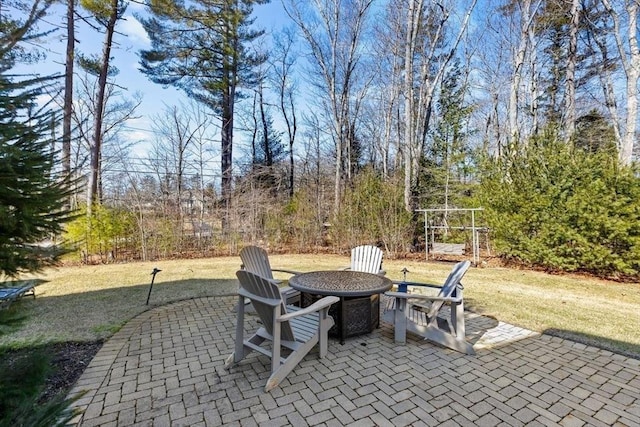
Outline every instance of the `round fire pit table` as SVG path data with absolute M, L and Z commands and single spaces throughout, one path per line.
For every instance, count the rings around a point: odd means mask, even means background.
M 340 297 L 340 302 L 332 306 L 329 312 L 334 318 L 336 324 L 329 332 L 340 337 L 341 344 L 348 337 L 369 333 L 379 326 L 380 300 L 380 294 L 392 288 L 392 281 L 386 277 L 375 274 L 348 270 L 339 270 L 337 271 L 317 271 L 295 275 L 289 279 L 289 286 L 302 292 L 302 307 L 310 305 L 320 296 L 332 295 Z

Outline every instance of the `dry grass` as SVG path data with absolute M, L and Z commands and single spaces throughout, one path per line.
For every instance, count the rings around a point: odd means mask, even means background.
M 82 267 L 66 267 L 48 271 L 40 277 L 49 281 L 37 287 L 37 299 L 25 299 L 15 306 L 28 318 L 18 329 L 0 337 L 0 346 L 19 347 L 45 342 L 72 341 L 88 341 L 107 338 L 133 317 L 151 307 L 182 299 L 204 296 L 233 294 L 237 286 L 235 274 L 240 262 L 238 257 L 222 257 L 211 259 L 182 260 Z M 640 319 L 640 285 L 624 284 L 570 275 L 555 276 L 539 272 L 501 268 L 472 268 L 463 281 L 467 306 L 478 312 L 494 317 L 498 320 L 541 332 L 552 333 L 640 357 Z M 384 266 L 390 279 L 401 279 L 403 266 L 409 269 L 408 280 L 441 284 L 452 264 L 405 260 L 385 260 Z M 271 259 L 272 266 L 303 271 L 338 268 L 348 265 L 348 257 L 332 255 L 273 255 Z M 156 278 L 149 306 L 145 304 L 153 267 L 162 269 Z

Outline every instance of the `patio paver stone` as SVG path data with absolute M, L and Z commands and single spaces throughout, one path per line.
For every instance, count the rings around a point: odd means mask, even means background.
M 224 360 L 232 352 L 235 326 L 234 296 L 191 299 L 152 309 L 131 320 L 104 345 L 77 382 L 70 394 L 87 392 L 75 405 L 84 412 L 73 421 L 79 426 L 180 425 L 388 425 L 475 425 L 482 426 L 559 425 L 563 426 L 640 425 L 640 361 L 568 340 L 539 334 L 474 313 L 466 313 L 467 335 L 477 352 L 476 356 L 464 355 L 432 344 L 410 334 L 406 345 L 394 344 L 392 327 L 384 323 L 371 334 L 346 340 L 344 345 L 331 338 L 327 357 L 319 360 L 315 348 L 277 388 L 268 393 L 262 391 L 269 374 L 268 359 L 258 354 L 251 355 L 229 370 L 224 369 Z M 253 328 L 258 319 L 249 316 Z

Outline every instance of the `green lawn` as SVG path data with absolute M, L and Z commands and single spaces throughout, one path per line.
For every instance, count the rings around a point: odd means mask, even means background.
M 52 342 L 69 341 L 93 341 L 107 338 L 133 317 L 151 307 L 182 299 L 204 296 L 233 294 L 237 286 L 235 272 L 240 264 L 239 256 L 207 259 L 181 260 L 93 266 L 65 267 L 48 270 L 38 277 L 48 281 L 36 288 L 37 299 L 26 298 L 13 306 L 26 318 L 17 326 L 0 331 L 0 348 L 17 348 Z M 518 326 L 574 339 L 640 357 L 640 285 L 624 284 L 573 275 L 555 275 L 523 270 L 487 267 L 470 269 L 464 280 L 467 307 L 475 311 Z M 441 284 L 453 264 L 408 260 L 385 260 L 383 264 L 389 278 L 402 279 L 401 269 L 409 269 L 408 280 Z M 348 256 L 323 255 L 271 255 L 272 266 L 302 271 L 308 271 L 346 267 L 349 262 Z M 161 269 L 156 278 L 149 306 L 145 304 L 153 267 Z

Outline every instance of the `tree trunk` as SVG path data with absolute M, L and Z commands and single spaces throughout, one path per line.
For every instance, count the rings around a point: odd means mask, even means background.
M 626 129 L 625 135 L 620 155 L 621 163 L 629 166 L 632 162 L 633 149 L 636 138 L 636 131 L 638 116 L 638 83 L 640 76 L 640 52 L 638 44 L 638 14 L 640 5 L 637 0 L 627 0 L 627 9 L 629 18 L 628 29 L 629 59 L 626 66 L 627 82 L 626 88 L 627 96 L 627 106 Z
M 265 102 L 263 94 L 263 87 L 261 82 L 258 89 L 259 103 L 259 109 L 263 135 L 262 142 L 264 149 L 265 158 L 263 164 L 269 168 L 273 166 L 273 157 L 269 139 L 269 130 L 266 112 L 265 109 Z
M 578 32 L 580 21 L 580 0 L 572 0 L 571 13 L 571 18 L 569 32 L 569 49 L 567 59 L 566 70 L 565 115 L 565 141 L 569 142 L 573 136 L 575 131 L 576 119 L 576 89 L 575 72 L 577 60 L 577 52 Z
M 176 180 L 176 208 L 180 223 L 183 221 L 184 214 L 182 202 L 182 198 L 184 183 L 184 163 L 185 151 L 189 141 L 182 132 L 177 114 L 177 110 L 174 106 L 173 114 L 174 126 L 175 124 L 177 135 L 177 149 Z
M 603 32 L 594 26 L 590 26 L 587 40 L 593 50 L 597 49 L 600 53 L 599 62 L 597 66 L 597 75 L 602 88 L 605 105 L 610 116 L 615 138 L 618 143 L 622 140 L 621 134 L 620 123 L 617 118 L 618 114 L 618 107 L 611 75 L 612 73 L 610 65 L 612 61 L 610 57 L 606 40 L 601 39 L 600 37 L 605 38 L 607 34 L 601 35 Z M 587 24 L 591 24 L 590 20 L 586 20 Z
M 258 121 L 256 116 L 257 102 L 258 94 L 254 93 L 251 118 L 252 122 L 251 141 L 251 158 L 252 172 L 258 163 L 258 148 L 257 144 L 258 132 Z
M 229 231 L 230 221 L 231 195 L 232 183 L 232 159 L 233 137 L 233 113 L 232 115 L 233 103 L 230 87 L 224 93 L 223 98 L 221 140 L 221 194 L 224 212 L 222 220 L 222 228 L 223 232 Z
M 293 199 L 294 193 L 294 188 L 295 166 L 293 148 L 295 141 L 297 130 L 297 120 L 295 112 L 295 108 L 292 91 L 289 95 L 289 100 L 291 111 L 291 123 L 288 117 L 286 120 L 287 124 L 287 129 L 289 145 L 289 161 L 290 165 L 289 174 L 289 197 Z
M 232 173 L 233 151 L 234 113 L 237 80 L 238 76 L 239 46 L 239 37 L 237 23 L 231 21 L 225 23 L 223 44 L 231 53 L 226 55 L 223 59 L 222 96 L 222 115 L 221 144 L 221 194 L 224 206 L 224 212 L 222 220 L 222 229 L 223 233 L 228 233 L 230 226 L 230 222 L 232 187 L 233 174 Z M 227 12 L 235 12 L 235 9 L 228 4 L 225 4 L 224 9 L 231 7 Z
M 91 161 L 90 165 L 91 169 L 89 179 L 87 205 L 88 214 L 90 217 L 92 204 L 100 201 L 97 200 L 98 194 L 101 160 L 102 128 L 103 116 L 105 108 L 105 97 L 111 51 L 115 26 L 119 16 L 118 0 L 112 0 L 110 14 L 106 27 L 106 31 L 100 72 L 98 79 L 98 94 L 96 99 L 95 118 L 94 132 L 91 150 Z
M 627 99 L 626 118 L 625 122 L 626 126 L 624 134 L 620 143 L 619 158 L 621 165 L 630 165 L 632 161 L 633 149 L 636 136 L 636 125 L 638 117 L 638 82 L 640 78 L 640 52 L 638 44 L 638 16 L 640 5 L 637 0 L 624 0 L 625 10 L 628 19 L 627 28 L 627 38 L 628 46 L 626 46 L 622 39 L 622 30 L 620 22 L 620 14 L 613 8 L 608 0 L 602 0 L 602 3 L 613 20 L 616 45 L 621 59 L 626 79 L 626 91 Z
M 65 66 L 65 88 L 64 92 L 62 150 L 62 169 L 63 175 L 68 182 L 70 182 L 71 168 L 71 129 L 73 102 L 73 77 L 74 65 L 75 43 L 75 22 L 74 18 L 75 8 L 75 0 L 67 0 L 67 18 L 66 16 L 67 32 L 66 59 Z M 69 199 L 68 206 L 71 206 L 71 199 Z
M 536 43 L 536 32 L 534 26 L 530 26 L 528 31 L 529 35 L 529 44 L 530 48 L 529 61 L 531 71 L 530 72 L 531 77 L 529 86 L 530 88 L 530 107 L 529 112 L 531 121 L 531 125 L 529 129 L 527 129 L 527 135 L 536 134 L 538 133 L 539 125 L 539 115 L 540 111 L 539 104 L 539 73 L 537 67 L 537 51 L 535 47 Z M 555 101 L 551 101 L 552 108 L 556 105 Z M 519 137 L 524 136 L 519 133 Z
M 513 68 L 512 79 L 510 89 L 508 116 L 510 141 L 509 145 L 513 146 L 520 138 L 519 125 L 519 95 L 522 78 L 526 52 L 528 48 L 528 35 L 532 20 L 531 7 L 531 0 L 524 0 L 521 2 L 520 31 L 520 36 L 519 45 L 513 60 Z
M 414 144 L 415 131 L 414 120 L 414 96 L 413 73 L 415 48 L 416 40 L 422 14 L 422 1 L 409 0 L 407 15 L 407 21 L 404 60 L 404 68 L 405 72 L 404 81 L 405 110 L 404 115 L 404 146 L 402 152 L 404 163 L 404 195 L 405 209 L 409 212 L 413 212 L 412 189 L 412 175 L 413 157 L 412 148 Z

